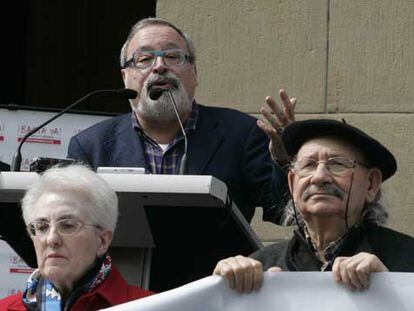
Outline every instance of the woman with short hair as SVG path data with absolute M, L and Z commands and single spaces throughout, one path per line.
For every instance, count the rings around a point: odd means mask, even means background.
M 56 167 L 48 170 L 28 190 L 22 200 L 22 213 L 29 234 L 34 244 L 38 267 L 29 277 L 25 291 L 0 300 L 0 310 L 96 310 L 131 301 L 152 294 L 138 287 L 128 285 L 114 266 L 107 251 L 112 239 L 118 217 L 118 200 L 115 193 L 104 180 L 86 167 L 79 165 L 72 165 L 65 167 Z

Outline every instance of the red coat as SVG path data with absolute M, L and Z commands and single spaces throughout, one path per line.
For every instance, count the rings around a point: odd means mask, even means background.
M 111 270 L 104 282 L 100 286 L 90 293 L 86 293 L 80 296 L 70 310 L 73 311 L 96 310 L 113 306 L 124 303 L 151 295 L 153 293 L 135 286 L 128 285 L 114 266 L 112 266 Z M 27 310 L 22 301 L 22 293 L 12 295 L 0 300 L 0 311 L 16 311 Z

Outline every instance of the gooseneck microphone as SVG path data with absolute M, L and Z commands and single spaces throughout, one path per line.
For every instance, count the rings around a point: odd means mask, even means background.
M 154 89 L 154 88 L 150 90 L 149 95 L 150 99 L 153 100 L 158 100 L 159 98 L 166 89 L 160 88 L 158 88 Z
M 21 140 L 19 145 L 15 153 L 12 158 L 11 171 L 20 171 L 21 164 L 22 158 L 21 153 L 21 149 L 24 142 L 32 135 L 38 131 L 46 125 L 50 123 L 59 117 L 63 114 L 77 105 L 83 102 L 87 99 L 93 96 L 98 95 L 117 96 L 129 99 L 134 99 L 137 95 L 137 91 L 130 89 L 120 89 L 116 90 L 112 89 L 105 89 L 101 90 L 96 90 L 89 93 L 55 115 L 40 125 L 34 128 L 30 131 L 24 135 L 24 136 Z
M 188 173 L 187 149 L 188 142 L 186 132 L 185 132 L 181 118 L 178 112 L 177 106 L 173 96 L 172 95 L 171 91 L 169 89 L 159 88 L 153 89 L 155 88 L 151 89 L 149 93 L 149 97 L 153 100 L 158 100 L 164 91 L 168 94 L 170 101 L 172 105 L 178 121 L 182 134 L 184 138 L 184 150 L 180 163 L 179 171 L 179 175 L 187 175 Z

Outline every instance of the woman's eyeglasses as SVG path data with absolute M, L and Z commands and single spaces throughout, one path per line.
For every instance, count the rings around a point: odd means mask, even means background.
M 86 224 L 76 219 L 69 218 L 67 219 L 63 219 L 53 222 L 57 232 L 63 236 L 67 236 L 72 235 L 76 233 L 84 226 L 94 226 L 98 228 L 100 226 L 93 224 Z M 34 221 L 28 224 L 27 227 L 28 232 L 33 236 L 42 236 L 48 233 L 51 226 L 50 221 L 41 220 L 37 220 L 39 221 Z

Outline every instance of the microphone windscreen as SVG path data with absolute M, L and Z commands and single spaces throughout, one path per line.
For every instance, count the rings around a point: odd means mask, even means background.
M 150 90 L 149 95 L 150 99 L 153 100 L 158 100 L 159 98 L 165 90 L 166 89 L 159 88 L 155 88 L 154 90 L 154 88 Z
M 138 94 L 137 91 L 130 89 L 124 88 L 126 89 L 120 89 L 116 91 L 117 95 L 124 98 L 128 99 L 132 99 L 136 98 Z

